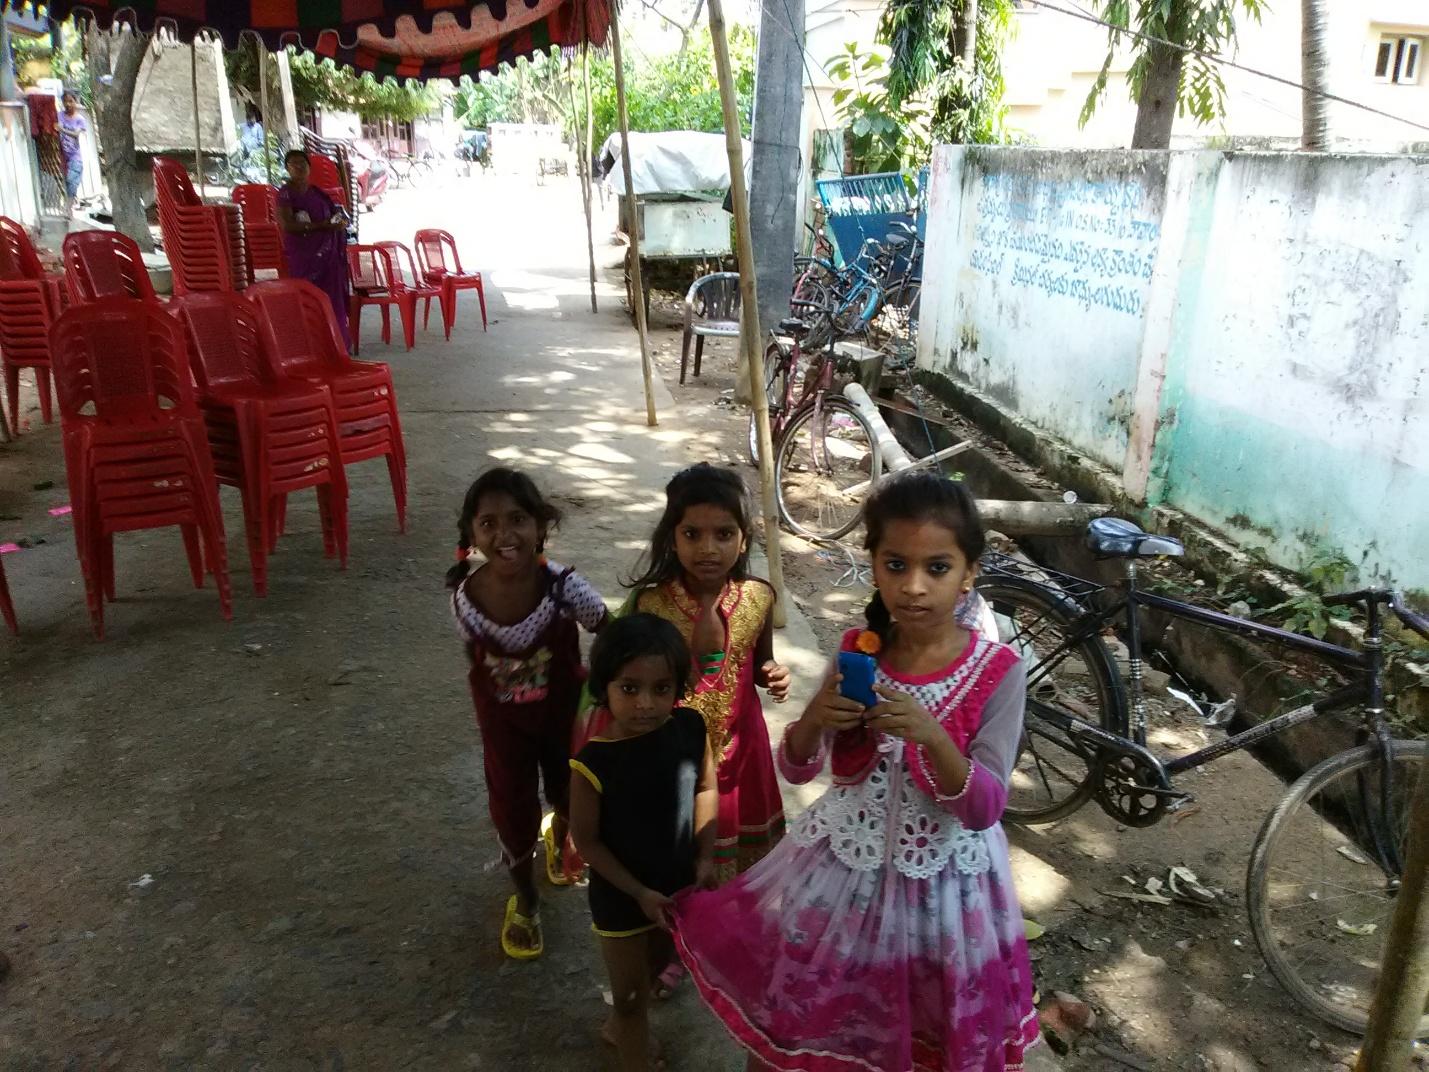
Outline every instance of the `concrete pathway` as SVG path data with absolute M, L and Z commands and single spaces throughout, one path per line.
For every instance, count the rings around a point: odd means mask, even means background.
M 264 601 L 252 595 L 236 494 L 224 493 L 237 614 L 224 624 L 212 589 L 191 589 L 176 533 L 136 534 L 118 542 L 118 602 L 108 609 L 108 640 L 91 641 L 68 520 L 46 513 L 67 498 L 57 429 L 38 426 L 0 453 L 0 539 L 31 544 L 5 559 L 23 635 L 0 637 L 0 948 L 13 966 L 0 988 L 0 1068 L 576 1070 L 607 1067 L 594 1031 L 604 1014 L 603 979 L 581 892 L 553 891 L 545 908 L 548 956 L 523 966 L 503 958 L 495 941 L 506 890 L 488 825 L 462 652 L 451 628 L 441 578 L 451 560 L 461 496 L 477 471 L 498 461 L 527 468 L 567 514 L 550 554 L 585 571 L 614 605 L 660 511 L 663 483 L 681 466 L 720 454 L 706 435 L 682 423 L 669 393 L 657 379 L 658 428 L 645 427 L 637 343 L 614 286 L 600 286 L 601 313 L 589 313 L 580 204 L 574 186 L 477 177 L 401 192 L 363 222 L 364 239 L 409 237 L 418 226 L 446 226 L 472 266 L 486 270 L 491 329 L 483 334 L 474 295 L 465 294 L 452 341 L 443 341 L 436 317 L 411 354 L 381 345 L 371 310 L 362 335 L 364 356 L 392 363 L 410 460 L 409 534 L 397 534 L 384 468 L 375 462 L 352 471 L 350 569 L 324 561 L 312 497 L 295 498 Z M 688 988 L 658 1014 L 675 1071 L 734 1072 L 743 1062 Z M 777 646 L 806 691 L 825 659 L 796 608 Z M 803 693 L 770 713 L 773 734 L 802 707 Z

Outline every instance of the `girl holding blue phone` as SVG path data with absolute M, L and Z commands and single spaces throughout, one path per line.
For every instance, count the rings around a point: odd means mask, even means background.
M 693 893 L 676 902 L 676 943 L 703 997 L 749 1054 L 750 1072 L 845 1072 L 849 1069 L 902 1069 L 917 1072 L 1002 1072 L 1023 1067 L 1023 1054 L 1039 1037 L 1029 960 L 1000 819 L 1022 729 L 1026 673 L 1015 651 L 959 621 L 968 604 L 984 539 L 973 498 L 964 486 L 933 474 L 915 473 L 882 483 L 864 508 L 876 592 L 865 612 L 869 628 L 848 630 L 827 680 L 778 747 L 778 765 L 791 783 L 809 782 L 830 760 L 834 785 L 789 827 L 785 840 L 764 860 L 720 890 Z

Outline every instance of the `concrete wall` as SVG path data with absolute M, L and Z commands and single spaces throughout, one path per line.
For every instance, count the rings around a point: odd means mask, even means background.
M 1196 153 L 1143 153 L 940 147 L 934 156 L 919 363 L 965 384 L 1116 474 L 1132 499 L 1182 509 L 1296 569 L 1328 553 L 1342 553 L 1369 578 L 1389 578 L 1408 588 L 1429 589 L 1429 455 L 1429 287 L 1429 158 Z

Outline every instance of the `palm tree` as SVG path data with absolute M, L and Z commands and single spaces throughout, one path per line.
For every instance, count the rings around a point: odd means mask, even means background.
M 1301 148 L 1306 151 L 1326 151 L 1329 140 L 1329 103 L 1325 95 L 1328 87 L 1328 67 L 1326 13 L 1324 0 L 1301 0 L 1302 14 L 1302 127 Z

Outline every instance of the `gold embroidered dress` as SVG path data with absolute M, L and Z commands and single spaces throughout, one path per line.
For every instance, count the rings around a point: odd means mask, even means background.
M 755 682 L 758 642 L 775 599 L 771 586 L 760 580 L 728 581 L 717 606 L 726 631 L 722 655 L 694 652 L 692 682 L 682 704 L 699 712 L 704 719 L 718 763 L 719 804 L 716 861 L 720 881 L 734 877 L 768 853 L 783 833 L 784 818 L 769 736 Z M 700 612 L 700 603 L 677 579 L 640 592 L 635 603 L 639 611 L 653 613 L 674 624 L 690 644 Z

